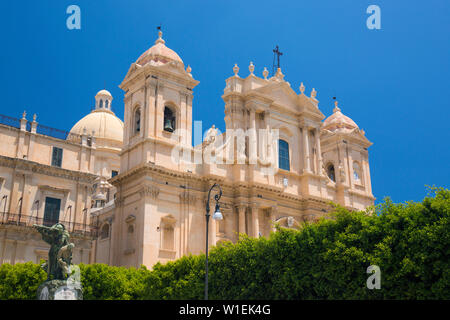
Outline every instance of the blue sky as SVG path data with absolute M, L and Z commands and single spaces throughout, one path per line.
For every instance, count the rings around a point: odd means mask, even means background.
M 232 68 L 236 62 L 241 68 L 240 74 L 247 76 L 249 62 L 253 60 L 256 74 L 260 75 L 265 65 L 271 71 L 273 56 L 272 50 L 277 44 L 283 53 L 281 65 L 285 78 L 297 92 L 302 81 L 308 94 L 314 86 L 318 93 L 319 107 L 327 117 L 333 112 L 332 96 L 337 96 L 342 112 L 354 120 L 374 144 L 369 150 L 373 190 L 378 202 L 388 195 L 395 201 L 420 200 L 426 195 L 425 185 L 449 186 L 449 115 L 450 99 L 448 95 L 450 46 L 450 2 L 445 0 L 413 1 L 298 0 L 294 1 L 195 1 L 164 1 L 134 0 L 126 1 L 43 0 L 39 1 L 11 1 L 2 5 L 0 24 L 2 47 L 0 52 L 1 70 L 0 82 L 2 97 L 0 113 L 19 118 L 26 109 L 30 118 L 36 112 L 40 123 L 67 131 L 93 107 L 95 93 L 105 87 L 114 97 L 113 110 L 123 119 L 123 93 L 119 87 L 130 65 L 157 39 L 156 26 L 162 23 L 166 45 L 178 53 L 200 83 L 194 91 L 193 120 L 202 120 L 205 129 L 214 124 L 224 131 L 224 104 L 221 98 L 226 78 L 233 74 Z M 76 3 L 81 9 L 81 30 L 67 30 L 66 25 L 66 7 Z M 381 8 L 381 30 L 370 30 L 366 27 L 367 7 L 373 3 Z

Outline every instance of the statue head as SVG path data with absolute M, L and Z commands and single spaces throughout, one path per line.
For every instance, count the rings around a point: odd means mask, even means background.
M 59 230 L 59 231 L 63 231 L 65 230 L 65 226 L 64 225 L 60 223 L 56 223 L 53 227 Z

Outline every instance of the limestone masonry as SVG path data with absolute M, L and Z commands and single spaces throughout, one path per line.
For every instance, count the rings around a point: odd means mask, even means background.
M 57 222 L 64 224 L 74 243 L 73 263 L 103 263 L 120 266 L 151 267 L 158 261 L 165 262 L 190 253 L 197 254 L 205 250 L 205 207 L 208 190 L 215 182 L 221 186 L 223 193 L 220 203 L 224 219 L 220 221 L 210 220 L 209 246 L 224 241 L 237 242 L 239 232 L 253 237 L 268 236 L 273 229 L 273 222 L 278 222 L 282 227 L 295 228 L 303 221 L 313 221 L 327 214 L 331 201 L 356 211 L 374 204 L 367 150 L 372 144 L 354 121 L 343 114 L 336 101 L 332 116 L 326 118 L 319 109 L 315 89 L 307 97 L 303 83 L 298 95 L 285 79 L 280 68 L 271 78 L 266 68 L 262 78 L 254 74 L 254 64 L 250 63 L 248 76 L 240 76 L 237 64 L 233 69 L 234 75 L 227 78 L 223 96 L 226 130 L 221 134 L 214 126 L 206 132 L 205 139 L 197 140 L 192 115 L 194 89 L 200 83 L 192 77 L 190 66 L 185 66 L 179 55 L 167 47 L 160 31 L 155 44 L 132 63 L 120 87 L 124 92 L 124 121 L 119 120 L 111 109 L 113 98 L 107 90 L 100 90 L 95 97 L 95 109 L 76 123 L 68 133 L 37 124 L 36 115 L 30 122 L 23 113 L 22 120 L 0 115 L 0 263 L 38 262 L 47 258 L 48 246 L 31 226 L 35 224 L 52 225 Z M 192 146 L 192 138 L 202 143 Z

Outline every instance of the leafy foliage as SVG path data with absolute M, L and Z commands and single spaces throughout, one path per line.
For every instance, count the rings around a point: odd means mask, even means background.
M 237 244 L 227 243 L 221 244 L 211 250 L 209 257 L 209 299 L 415 299 L 450 299 L 450 191 L 442 188 L 430 188 L 430 194 L 420 203 L 409 202 L 395 205 L 389 198 L 376 207 L 360 212 L 352 212 L 337 206 L 330 219 L 323 219 L 313 224 L 304 223 L 298 231 L 280 228 L 268 238 L 253 239 L 242 234 Z M 191 255 L 163 265 L 158 262 L 151 271 L 143 267 L 139 269 L 107 266 L 102 264 L 80 265 L 85 299 L 202 299 L 204 294 L 205 255 Z M 0 299 L 33 299 L 38 285 L 45 280 L 45 273 L 34 263 L 12 265 L 5 264 L 0 267 Z M 367 290 L 366 282 L 369 275 L 366 270 L 369 265 L 378 265 L 381 270 L 381 289 Z
M 35 299 L 37 290 L 40 284 L 47 279 L 47 274 L 39 265 L 31 262 L 21 263 L 13 266 L 9 264 L 4 264 L 0 265 L 0 299 L 3 300 L 7 299 L 24 300 L 28 300 Z

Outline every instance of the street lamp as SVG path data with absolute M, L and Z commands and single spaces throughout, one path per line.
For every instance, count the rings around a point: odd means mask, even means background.
M 205 214 L 206 220 L 206 261 L 205 284 L 205 300 L 208 300 L 208 229 L 209 221 L 210 213 L 209 215 L 210 209 L 210 196 L 211 192 L 214 188 L 218 188 L 219 192 L 219 193 L 214 196 L 215 202 L 216 200 L 215 210 L 213 214 L 213 219 L 216 220 L 222 220 L 223 218 L 221 211 L 220 213 L 219 199 L 220 199 L 222 195 L 222 191 L 219 185 L 215 183 L 210 189 L 208 193 L 208 195 L 206 207 L 206 216 Z
M 6 208 L 7 200 L 8 196 L 6 195 L 3 196 L 1 201 L 2 201 L 5 199 L 4 206 L 3 214 L 2 218 L 2 222 L 4 222 L 4 217 L 6 213 Z M 1 205 L 1 202 L 0 203 Z

